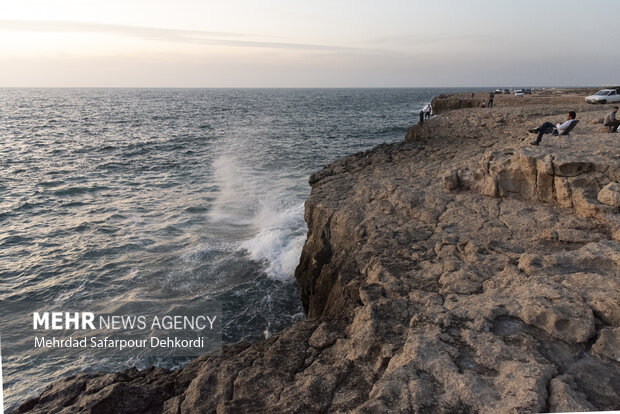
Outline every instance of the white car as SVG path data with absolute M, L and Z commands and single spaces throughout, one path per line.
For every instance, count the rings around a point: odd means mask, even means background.
M 523 97 L 524 95 L 524 91 L 521 89 L 516 89 L 514 92 L 515 97 Z
M 600 103 L 602 104 L 614 102 L 620 102 L 620 94 L 614 89 L 602 89 L 594 94 L 585 98 L 586 103 L 594 103 L 592 104 Z

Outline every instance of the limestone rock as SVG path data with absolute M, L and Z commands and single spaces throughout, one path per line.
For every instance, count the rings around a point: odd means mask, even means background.
M 592 353 L 602 358 L 606 358 L 615 361 L 620 362 L 620 328 L 605 328 L 601 330 L 599 338 L 592 347 Z
M 441 175 L 442 184 L 447 190 L 452 191 L 459 187 L 459 180 L 458 176 L 457 171 L 452 169 L 453 170 L 444 171 Z
M 604 204 L 614 207 L 620 207 L 620 185 L 616 182 L 611 182 L 605 186 L 598 194 L 598 201 Z

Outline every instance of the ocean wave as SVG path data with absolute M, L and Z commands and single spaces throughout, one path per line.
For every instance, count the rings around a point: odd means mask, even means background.
M 253 161 L 252 155 L 240 153 L 235 155 L 225 154 L 215 158 L 213 165 L 213 176 L 217 185 L 217 194 L 207 215 L 210 222 L 243 228 L 246 235 L 238 242 L 237 250 L 248 255 L 251 260 L 262 263 L 265 272 L 272 280 L 287 281 L 292 279 L 305 240 L 306 226 L 303 220 L 304 204 L 294 195 L 290 195 L 277 190 L 278 186 L 275 181 L 262 179 L 259 173 L 253 169 L 248 161 Z
M 292 280 L 295 269 L 298 264 L 302 248 L 305 241 L 305 228 L 303 220 L 304 203 L 299 204 L 282 209 L 269 202 L 264 202 L 262 207 L 254 218 L 254 224 L 259 230 L 255 236 L 241 243 L 240 249 L 246 251 L 253 260 L 267 262 L 266 274 L 271 278 L 282 281 Z
M 20 245 L 23 246 L 35 244 L 31 237 L 26 237 L 18 235 L 11 235 L 13 236 L 8 236 L 1 240 L 0 241 L 0 246 L 4 248 L 11 246 L 16 246 Z
M 274 191 L 276 184 L 270 180 L 261 179 L 258 173 L 248 165 L 247 159 L 252 157 L 247 154 L 230 155 L 226 154 L 216 158 L 213 164 L 214 177 L 218 190 L 212 206 L 208 213 L 209 220 L 213 223 L 225 224 L 229 226 L 245 227 L 246 236 L 239 242 L 238 250 L 247 254 L 251 260 L 264 264 L 266 273 L 272 280 L 287 281 L 292 279 L 305 240 L 306 226 L 303 220 L 304 204 L 294 196 Z M 246 160 L 241 160 L 244 155 Z
M 55 195 L 60 196 L 64 196 L 77 195 L 87 193 L 92 193 L 110 189 L 106 186 L 92 185 L 94 186 L 79 186 L 65 187 L 57 190 L 52 193 Z
M 63 181 L 43 181 L 39 183 L 40 186 L 45 187 L 57 187 L 66 183 Z

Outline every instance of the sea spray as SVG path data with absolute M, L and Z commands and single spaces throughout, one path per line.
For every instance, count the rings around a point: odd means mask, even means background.
M 214 160 L 212 165 L 213 171 L 213 182 L 217 185 L 218 189 L 216 196 L 208 213 L 208 217 L 211 222 L 218 223 L 226 223 L 236 225 L 247 225 L 253 213 L 253 200 L 255 192 L 254 187 L 251 182 L 251 176 L 234 155 L 224 154 L 219 156 Z
M 276 176 L 273 183 L 261 179 L 256 172 L 253 172 L 249 161 L 254 161 L 246 154 L 241 153 L 234 155 L 225 153 L 218 156 L 213 163 L 214 178 L 219 190 L 208 215 L 211 222 L 247 227 L 251 237 L 239 240 L 238 250 L 247 252 L 250 258 L 265 265 L 265 271 L 270 278 L 281 281 L 291 281 L 305 240 L 306 226 L 303 218 L 304 204 L 296 200 L 294 194 L 275 194 L 273 189 L 278 188 Z M 244 157 L 246 162 L 241 162 L 237 157 Z
M 303 217 L 304 203 L 280 209 L 269 202 L 265 202 L 255 218 L 254 223 L 258 231 L 254 237 L 241 243 L 240 248 L 246 251 L 253 260 L 268 262 L 266 272 L 271 278 L 282 281 L 291 280 L 297 265 L 305 239 L 306 227 Z

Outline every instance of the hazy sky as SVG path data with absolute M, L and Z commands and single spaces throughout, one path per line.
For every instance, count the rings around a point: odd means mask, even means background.
M 274 0 L 8 0 L 0 2 L 0 86 L 275 87 L 472 86 L 547 86 L 620 84 L 620 39 L 618 34 L 620 5 L 619 0 L 438 0 L 434 1 L 376 0 L 314 0 L 310 1 Z

